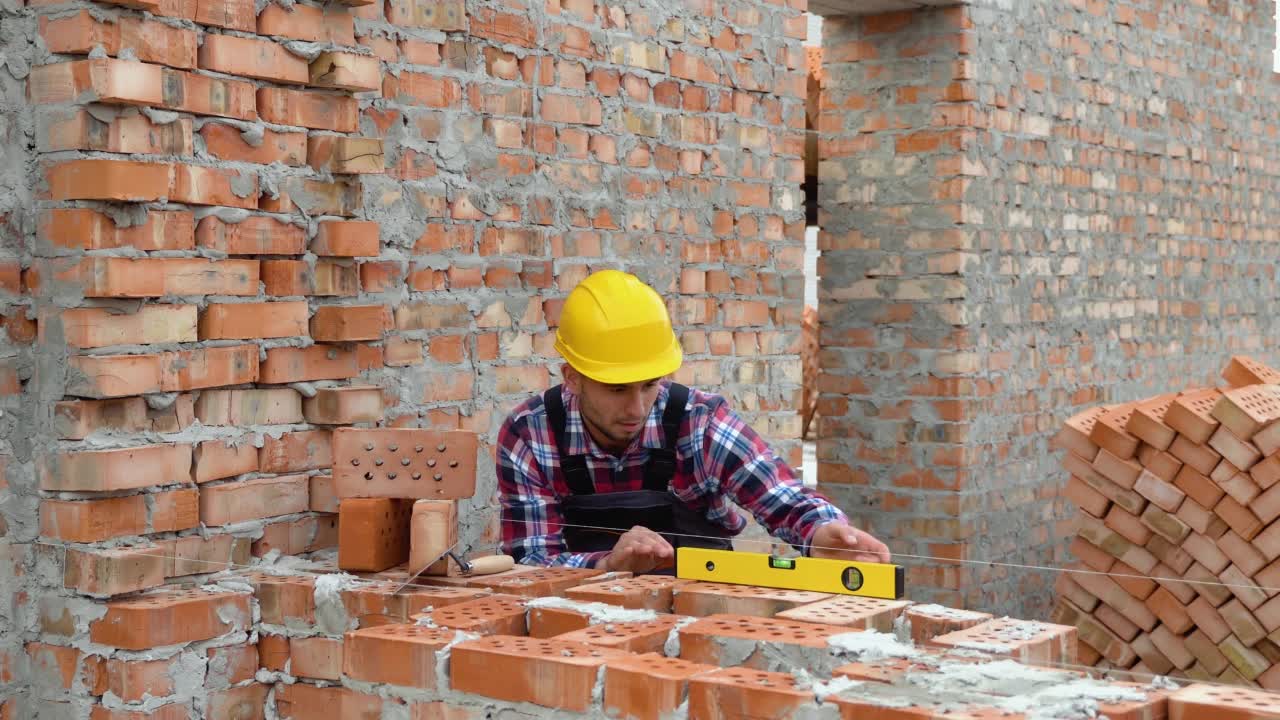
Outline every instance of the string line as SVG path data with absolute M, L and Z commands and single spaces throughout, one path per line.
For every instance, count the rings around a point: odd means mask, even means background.
M 1264 592 L 1269 596 L 1280 594 L 1280 587 L 1270 587 L 1261 585 L 1154 575 L 1096 570 L 1089 568 L 1074 568 L 1006 562 L 991 560 L 973 560 L 891 552 L 891 564 L 901 557 L 923 563 L 930 561 L 955 564 L 1010 568 L 1019 570 L 1103 576 L 1114 578 L 1180 583 L 1188 585 L 1215 586 Z M 729 539 L 735 542 L 769 546 L 787 543 L 777 539 L 740 538 L 672 532 L 664 532 L 667 536 L 704 540 L 720 540 Z M 545 524 L 561 528 L 567 528 L 602 531 L 621 536 L 625 532 L 610 527 L 547 521 L 541 521 Z M 163 559 L 181 559 L 187 562 L 204 562 L 225 567 L 249 569 L 262 569 L 263 564 L 240 565 L 219 561 L 207 561 L 162 554 Z M 813 549 L 840 551 L 850 551 L 846 547 L 812 545 Z M 34 544 L 66 548 L 63 544 L 38 539 Z M 524 520 L 500 519 L 500 523 L 525 524 Z M 491 543 L 481 546 L 487 549 L 499 547 L 501 543 Z M 430 588 L 439 585 L 425 585 Z

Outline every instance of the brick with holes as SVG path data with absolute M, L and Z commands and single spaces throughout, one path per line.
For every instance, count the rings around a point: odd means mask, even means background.
M 690 679 L 718 669 L 714 666 L 701 664 L 664 656 L 657 651 L 606 661 L 602 706 L 603 711 L 611 717 L 651 720 L 674 716 L 675 711 L 686 699 Z
M 247 631 L 252 624 L 249 593 L 194 589 L 166 590 L 107 603 L 105 615 L 89 623 L 89 636 L 92 642 L 129 650 L 139 650 L 211 639 L 236 631 Z
M 1078 632 L 1075 627 L 1050 623 L 1017 620 L 1005 617 L 990 620 L 982 624 L 936 637 L 931 641 L 935 645 L 975 650 L 1032 664 L 1076 663 L 1077 657 Z
M 892 600 L 855 596 L 838 595 L 828 599 L 802 605 L 777 613 L 778 618 L 886 632 L 892 632 L 896 621 L 912 603 L 904 600 Z
M 1195 683 L 1179 689 L 1168 698 L 1169 720 L 1280 720 L 1280 694 L 1253 688 L 1239 687 L 1227 687 L 1211 684 Z
M 413 501 L 388 498 L 344 498 L 339 501 L 339 541 L 338 565 L 341 569 L 378 572 L 408 561 L 410 549 L 410 526 Z
M 528 632 L 525 599 L 512 595 L 495 594 L 453 604 L 410 616 L 413 621 L 480 635 L 526 636 Z
M 347 632 L 343 638 L 343 674 L 352 679 L 398 686 L 432 689 L 437 687 L 437 653 L 454 640 L 456 634 L 453 630 L 398 623 Z
M 780 612 L 807 604 L 829 599 L 834 596 L 826 593 L 709 582 L 695 582 L 678 586 L 673 592 L 673 611 L 680 614 L 702 617 L 717 614 L 751 615 L 770 618 Z
M 410 622 L 411 617 L 429 610 L 478 599 L 490 595 L 491 591 L 459 587 L 420 587 L 415 584 L 397 592 L 402 580 L 390 581 L 379 581 L 342 590 L 341 597 L 347 615 L 361 628 L 386 624 Z
M 576 712 L 586 712 L 591 706 L 601 668 L 608 660 L 628 656 L 624 651 L 554 639 L 541 639 L 501 635 L 492 635 L 459 643 L 451 648 L 450 663 L 451 685 L 454 690 L 512 702 L 524 702 Z
M 593 568 L 538 567 L 519 574 L 511 575 L 478 576 L 470 581 L 467 585 L 490 588 L 496 592 L 532 598 L 551 596 L 562 596 L 567 589 L 578 586 L 586 582 L 603 576 L 605 571 Z
M 1216 388 L 1204 388 L 1180 395 L 1168 408 L 1164 418 L 1164 422 L 1193 444 L 1204 445 L 1220 423 L 1212 414 L 1214 407 L 1222 396 L 1222 392 Z
M 726 667 L 738 665 L 763 670 L 787 669 L 786 665 L 800 664 L 815 672 L 829 671 L 838 662 L 835 653 L 819 659 L 814 650 L 829 650 L 828 639 L 835 636 L 864 632 L 843 627 L 796 621 L 743 615 L 720 614 L 706 617 L 678 628 L 679 658 Z M 828 667 L 813 667 L 815 660 L 820 666 L 824 661 Z
M 331 439 L 335 488 L 340 497 L 386 497 L 441 500 L 468 498 L 475 494 L 476 465 L 478 452 L 478 437 L 476 433 L 459 430 L 436 430 L 392 428 L 376 429 L 335 428 Z
M 695 676 L 689 680 L 689 715 L 703 720 L 731 720 L 735 718 L 760 717 L 777 718 L 796 717 L 801 707 L 814 702 L 814 690 L 804 687 L 791 673 L 764 671 L 742 667 L 730 667 Z
M 631 609 L 648 609 L 664 613 L 672 612 L 674 588 L 693 581 L 670 576 L 650 575 L 643 575 L 629 578 L 588 583 L 565 589 L 564 596 L 574 600 L 605 603 Z
M 928 643 L 938 636 L 976 626 L 994 618 L 990 613 L 953 608 L 935 604 L 916 604 L 905 609 L 903 616 L 910 629 L 910 635 L 915 643 L 923 645 Z
M 693 622 L 695 618 L 676 615 L 658 615 L 655 619 L 640 621 L 614 621 L 596 622 L 580 629 L 558 635 L 559 639 L 577 642 L 581 642 L 638 653 L 664 653 L 673 633 L 679 626 Z

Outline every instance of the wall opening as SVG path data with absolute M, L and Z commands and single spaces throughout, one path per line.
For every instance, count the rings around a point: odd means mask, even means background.
M 802 476 L 806 485 L 813 487 L 817 482 L 816 441 L 819 421 L 816 416 L 818 363 L 817 299 L 818 295 L 818 159 L 817 136 L 820 102 L 822 15 L 806 14 L 807 34 L 805 44 L 807 72 L 806 135 L 804 158 L 805 170 L 804 188 L 806 213 L 804 264 L 805 285 L 802 356 L 803 369 L 802 420 L 803 463 Z

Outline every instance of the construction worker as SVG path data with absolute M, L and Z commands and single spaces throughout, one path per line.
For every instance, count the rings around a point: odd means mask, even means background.
M 881 541 L 848 523 L 845 513 L 794 478 L 791 470 L 721 397 L 670 382 L 668 377 L 682 365 L 682 351 L 660 295 L 632 274 L 606 269 L 588 276 L 566 297 L 554 346 L 564 359 L 562 383 L 518 405 L 505 420 L 498 437 L 497 461 L 503 551 L 523 564 L 671 574 L 676 546 L 732 549 L 731 540 L 747 523 L 730 505 L 730 500 L 749 511 L 771 534 L 810 556 L 889 562 L 889 551 Z

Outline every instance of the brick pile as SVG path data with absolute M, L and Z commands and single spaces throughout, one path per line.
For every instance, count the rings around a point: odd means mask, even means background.
M 26 649 L 42 680 L 33 704 L 46 712 L 88 705 L 91 720 L 178 719 L 200 712 L 215 718 L 409 717 L 419 720 L 471 720 L 519 711 L 518 717 L 537 717 L 551 707 L 575 717 L 660 718 L 677 711 L 691 720 L 814 717 L 815 708 L 843 718 L 1020 718 L 1043 717 L 1204 720 L 1247 716 L 1259 720 L 1280 718 L 1280 695 L 1241 688 L 1105 680 L 1060 666 L 1076 661 L 1076 629 L 912 603 L 734 586 L 584 569 L 518 569 L 482 578 L 431 578 L 396 595 L 403 568 L 375 574 L 346 575 L 319 562 L 287 569 L 269 565 L 253 571 L 225 571 L 198 588 L 167 588 L 113 601 L 77 622 L 86 625 L 92 647 L 33 642 Z
M 1096 406 L 1070 417 L 1054 440 L 1065 451 L 1064 464 L 1069 476 L 1066 493 L 1079 509 L 1077 533 L 1070 543 L 1078 571 L 1059 575 L 1053 620 L 1079 628 L 1083 663 L 1280 690 L 1280 410 L 1280 373 L 1246 356 L 1234 356 L 1221 374 L 1226 383 L 1187 389 L 1133 402 Z

